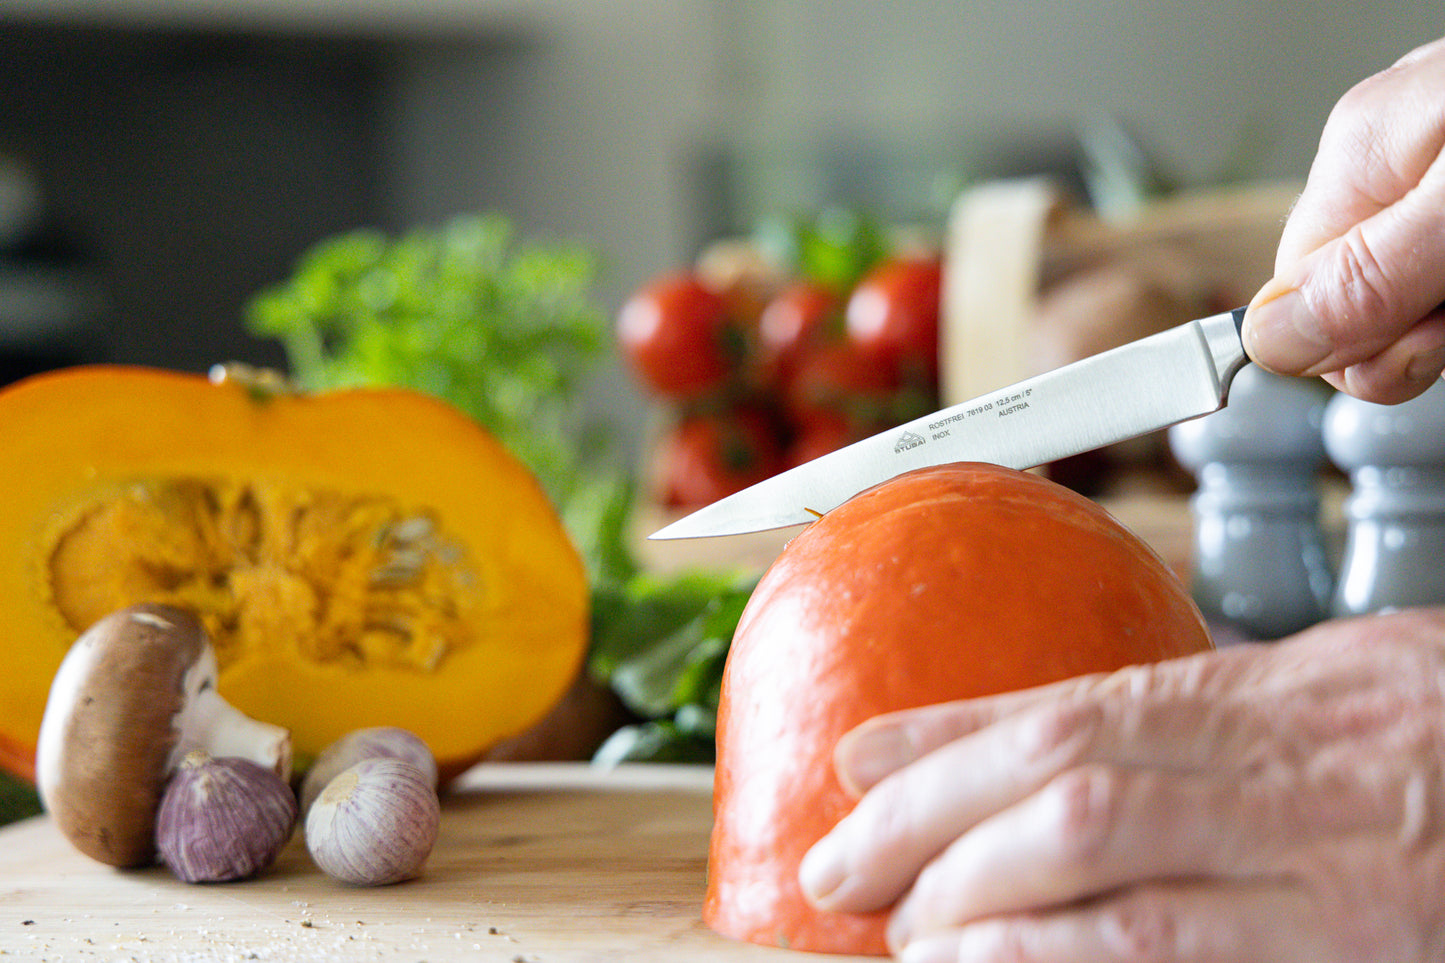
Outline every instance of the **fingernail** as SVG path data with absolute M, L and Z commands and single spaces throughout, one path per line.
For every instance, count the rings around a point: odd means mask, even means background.
M 1428 349 L 1414 356 L 1407 365 L 1405 372 L 1406 379 L 1415 383 L 1432 381 L 1436 378 L 1441 376 L 1442 370 L 1445 366 L 1445 343 L 1432 349 Z
M 1272 280 L 1264 286 L 1249 307 L 1244 331 L 1248 353 L 1261 365 L 1276 372 L 1294 375 L 1319 373 L 1312 369 L 1331 354 L 1332 346 L 1325 338 L 1319 321 L 1309 309 L 1299 291 Z
M 906 900 L 893 911 L 886 928 L 886 941 L 889 947 L 893 949 L 895 953 L 900 953 L 913 944 L 912 937 L 913 929 Z
M 954 963 L 961 958 L 959 940 L 953 936 L 942 936 L 917 940 L 906 945 L 897 957 L 899 963 Z
M 842 778 L 858 789 L 870 787 L 913 760 L 914 754 L 912 743 L 899 728 L 889 726 L 852 732 L 844 736 L 838 744 L 836 761 Z
M 824 909 L 830 897 L 838 891 L 846 876 L 846 868 L 842 844 L 835 834 L 830 834 L 817 842 L 805 855 L 800 864 L 798 873 L 799 883 L 805 895 Z

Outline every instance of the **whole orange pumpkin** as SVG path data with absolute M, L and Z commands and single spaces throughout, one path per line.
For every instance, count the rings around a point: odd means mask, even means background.
M 796 879 L 801 856 L 854 805 L 833 774 L 832 753 L 839 736 L 872 716 L 905 708 L 1035 686 L 1069 677 L 1195 653 L 1211 647 L 1207 629 L 1182 584 L 1159 557 L 1097 504 L 1041 477 L 984 464 L 962 463 L 914 471 L 865 492 L 823 517 L 792 541 L 761 579 L 740 621 L 726 667 L 719 717 L 715 795 L 705 921 L 715 931 L 742 940 L 819 952 L 883 954 L 886 913 L 838 914 L 816 911 L 805 901 Z

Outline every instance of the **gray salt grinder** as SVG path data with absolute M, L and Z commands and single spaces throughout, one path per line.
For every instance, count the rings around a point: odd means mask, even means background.
M 1171 427 L 1168 438 L 1175 457 L 1196 476 L 1198 486 L 1190 502 L 1194 524 L 1192 593 L 1207 621 L 1253 639 L 1276 639 L 1316 624 L 1328 615 L 1333 578 L 1320 524 L 1319 471 L 1326 457 L 1320 430 L 1330 392 L 1322 381 L 1278 376 L 1248 364 L 1234 378 L 1227 407 L 1216 413 Z
M 1334 615 L 1347 616 L 1417 605 L 1445 605 L 1445 382 L 1438 380 L 1418 398 L 1398 405 L 1376 405 L 1340 393 L 1329 403 L 1324 422 L 1324 439 L 1329 457 L 1350 475 L 1352 490 L 1344 505 L 1347 525 L 1344 553 L 1333 605 Z

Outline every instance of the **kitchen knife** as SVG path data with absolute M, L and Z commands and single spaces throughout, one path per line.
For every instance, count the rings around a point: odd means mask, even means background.
M 1233 376 L 1247 361 L 1241 336 L 1244 307 L 1172 328 L 914 420 L 809 461 L 695 511 L 652 534 L 652 540 L 720 536 L 773 529 L 810 522 L 865 489 L 912 469 L 959 461 L 982 461 L 1022 470 L 1151 432 L 1223 408 Z

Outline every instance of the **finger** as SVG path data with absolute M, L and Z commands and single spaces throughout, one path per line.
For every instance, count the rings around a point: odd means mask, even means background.
M 1445 281 L 1439 268 L 1445 256 L 1439 242 L 1445 186 L 1445 110 L 1437 92 L 1445 81 L 1445 40 L 1415 51 L 1387 70 L 1355 86 L 1332 111 L 1305 188 L 1289 216 L 1280 241 L 1274 278 L 1256 295 L 1245 322 L 1246 344 L 1252 357 L 1266 368 L 1288 374 L 1324 374 L 1373 358 L 1412 328 L 1445 298 Z M 1414 344 L 1411 356 L 1379 366 L 1364 388 L 1375 401 L 1407 396 L 1421 380 L 1404 376 L 1404 370 L 1432 367 L 1434 343 Z
M 902 963 L 1112 963 L 1146 960 L 1177 963 L 1269 960 L 1273 963 L 1321 963 L 1332 958 L 1323 940 L 1313 936 L 1320 928 L 1316 914 L 1303 894 L 1281 883 L 1264 882 L 1224 888 L 1202 883 L 1157 884 L 1120 893 L 1098 901 L 1036 913 L 1002 916 L 930 933 L 894 949 Z
M 1432 180 L 1404 200 L 1357 225 L 1277 275 L 1260 290 L 1247 311 L 1243 330 L 1247 351 L 1260 365 L 1282 374 L 1310 376 L 1339 371 L 1382 355 L 1377 375 L 1386 377 L 1385 383 L 1368 385 L 1372 402 L 1396 399 L 1416 384 L 1428 384 L 1440 369 L 1431 370 L 1445 348 L 1445 326 L 1430 318 L 1445 299 L 1445 183 L 1445 159 L 1441 159 Z M 1404 388 L 1394 383 L 1410 379 Z
M 1089 681 L 1072 695 L 1043 701 L 940 747 L 877 783 L 842 821 L 810 850 L 799 871 L 802 888 L 819 907 L 862 912 L 890 904 L 907 888 L 920 870 L 949 844 L 985 820 L 1027 798 L 1068 770 L 1095 763 L 1192 772 L 1206 768 L 1226 775 L 1255 765 L 1280 743 L 1273 722 L 1242 708 L 1237 694 L 1226 697 L 1199 687 L 1183 693 L 1146 680 L 1167 669 L 1163 665 L 1136 669 Z
M 1011 716 L 1051 701 L 1063 700 L 1086 683 L 1072 679 L 1063 682 L 994 696 L 952 702 L 899 711 L 875 717 L 843 734 L 834 750 L 834 763 L 840 780 L 849 792 L 860 795 L 896 771 L 947 744 L 970 735 Z
M 1083 702 L 1097 702 L 1109 728 L 1145 733 L 1144 748 L 1095 756 L 1099 761 L 1174 766 L 1197 766 L 1224 763 L 1260 733 L 1245 729 L 1228 735 L 1220 728 L 1232 725 L 1228 709 L 1258 691 L 1277 705 L 1283 700 L 1322 705 L 1349 692 L 1370 692 L 1383 682 L 1397 687 L 1402 679 L 1424 678 L 1415 663 L 1430 656 L 1431 646 L 1445 638 L 1445 607 L 1415 609 L 1325 622 L 1272 645 L 1238 645 L 1197 656 L 1066 680 L 1032 689 L 905 710 L 875 717 L 841 737 L 834 755 L 839 779 L 859 795 L 904 767 L 949 744 L 1020 714 L 1055 708 L 1066 713 Z M 1065 725 L 1067 717 L 1050 721 L 1046 716 L 1030 723 L 1044 730 Z
M 1096 897 L 1122 887 L 1171 878 L 1241 879 L 1263 874 L 1263 867 L 1279 847 L 1290 845 L 1300 828 L 1282 824 L 1278 792 L 1249 790 L 1250 802 L 1242 802 L 1240 788 L 1232 779 L 1093 765 L 1068 771 L 1019 804 L 983 822 L 958 839 L 924 869 L 892 917 L 889 941 L 900 945 L 916 935 L 995 915 L 1065 904 Z
M 1398 403 L 1412 399 L 1430 388 L 1445 369 L 1445 308 L 1440 308 L 1428 315 L 1398 341 L 1372 357 L 1335 372 L 1325 373 L 1324 378 L 1336 388 L 1356 397 L 1379 403 Z
M 1285 878 L 1333 888 L 1339 876 L 1367 880 L 1383 852 L 1388 862 L 1426 843 L 1440 806 L 1440 766 L 1400 762 L 1419 757 L 1434 728 L 1405 721 L 1369 741 L 1370 751 L 1344 745 L 1315 755 L 1307 767 L 1272 758 L 1244 773 L 1182 773 L 1094 764 L 1067 771 L 1018 804 L 983 821 L 957 839 L 923 869 L 890 920 L 890 942 L 899 946 L 922 934 L 984 918 L 1076 903 L 1162 880 L 1211 880 L 1225 885 Z
M 1151 689 L 1160 695 L 1211 695 L 1237 690 L 1250 661 L 1268 653 L 1260 647 L 1243 646 L 1111 673 L 1077 677 L 1025 690 L 901 711 L 875 717 L 843 735 L 835 749 L 834 760 L 840 781 L 851 791 L 860 795 L 887 777 L 946 744 L 972 734 L 1012 716 L 1052 704 L 1076 703 L 1085 700 L 1105 700 L 1117 693 L 1135 699 Z
M 1060 772 L 1075 765 L 1097 732 L 1101 716 L 1095 706 L 1077 703 L 1049 703 L 1036 712 L 1016 714 L 974 734 L 957 739 L 877 784 L 837 826 L 810 849 L 800 867 L 799 881 L 806 896 L 823 910 L 866 911 L 890 905 L 908 888 L 920 869 L 951 841 L 982 820 L 1030 795 Z
M 1445 114 L 1441 110 L 1439 91 L 1445 84 L 1445 42 L 1445 38 L 1416 49 L 1389 68 L 1356 84 L 1338 101 L 1328 118 L 1304 190 L 1288 216 L 1279 245 L 1276 269 L 1277 273 L 1404 197 L 1419 184 L 1445 147 Z
M 1380 679 L 1417 679 L 1429 686 L 1431 646 L 1389 643 L 1392 634 L 1439 639 L 1444 610 L 1371 617 L 1371 622 L 1333 623 L 1274 646 L 1247 646 L 1053 685 L 1034 691 L 899 714 L 878 724 L 907 725 L 910 718 L 951 719 L 960 727 L 981 726 L 906 765 L 876 784 L 848 816 L 810 851 L 799 873 L 803 889 L 815 903 L 830 910 L 871 910 L 892 903 L 939 852 L 980 823 L 1024 799 L 1064 772 L 1090 764 L 1213 773 L 1227 781 L 1253 772 L 1297 769 L 1319 743 L 1354 737 L 1387 726 L 1396 714 L 1371 693 Z M 1295 818 L 1254 825 L 1297 825 Z M 955 732 L 953 725 L 940 723 L 940 732 Z

